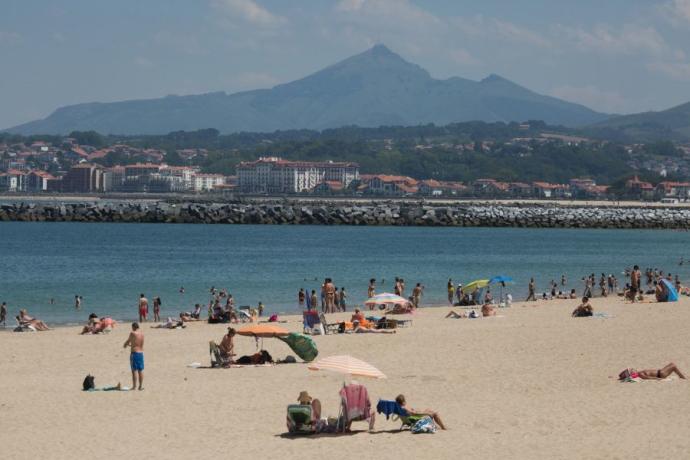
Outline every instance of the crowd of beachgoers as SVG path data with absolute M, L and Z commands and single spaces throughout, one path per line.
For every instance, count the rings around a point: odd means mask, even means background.
M 160 295 L 150 301 L 142 292 L 137 303 L 138 322 L 132 323 L 130 335 L 123 346 L 130 349 L 130 366 L 132 373 L 132 389 L 143 389 L 144 343 L 143 324 L 148 323 L 151 305 L 153 328 L 168 329 L 183 329 L 191 322 L 227 323 L 229 327 L 219 342 L 210 341 L 211 367 L 226 368 L 296 362 L 292 355 L 277 361 L 264 349 L 237 358 L 234 347 L 234 338 L 241 326 L 283 323 L 276 313 L 269 313 L 261 301 L 257 306 L 237 306 L 229 289 L 210 287 L 208 303 L 196 303 L 193 309 L 160 319 L 163 305 Z M 303 332 L 305 337 L 311 334 L 348 333 L 394 334 L 412 320 L 395 315 L 414 315 L 421 305 L 425 287 L 417 282 L 409 292 L 404 279 L 396 277 L 393 286 L 393 293 L 377 293 L 377 279 L 371 277 L 367 286 L 367 301 L 362 305 L 353 305 L 351 319 L 329 322 L 325 315 L 347 312 L 351 304 L 345 287 L 337 287 L 332 278 L 324 278 L 319 290 L 300 288 L 296 296 L 296 303 L 303 312 Z M 678 276 L 656 268 L 641 269 L 636 265 L 621 272 L 626 281 L 622 286 L 615 274 L 591 273 L 578 279 L 579 289 L 570 286 L 565 274 L 550 280 L 547 291 L 537 293 L 535 278 L 530 279 L 527 287 L 528 293 L 525 304 L 544 305 L 541 301 L 557 299 L 582 300 L 570 315 L 574 317 L 597 316 L 589 300 L 594 297 L 618 296 L 628 303 L 676 301 L 679 295 L 690 295 L 690 289 L 683 286 Z M 512 280 L 507 277 L 499 277 L 494 280 L 479 280 L 463 285 L 447 280 L 447 296 L 450 309 L 444 318 L 467 319 L 498 316 L 501 309 L 513 305 L 513 296 L 507 291 Z M 325 432 L 349 428 L 352 421 L 365 420 L 373 427 L 375 414 L 363 385 L 343 388 L 354 401 L 352 409 L 359 415 L 343 420 L 322 419 L 320 402 L 305 391 L 300 394 L 297 405 L 289 405 L 287 424 L 290 432 Z M 431 410 L 417 411 L 408 407 L 403 394 L 393 400 L 380 402 L 377 411 L 386 415 L 397 414 L 416 430 L 446 428 L 439 414 Z M 674 363 L 658 369 L 626 369 L 619 374 L 620 381 L 639 379 L 664 379 L 674 374 L 684 380 L 685 376 Z M 91 313 L 81 334 L 102 334 L 111 331 L 119 323 L 112 318 Z M 22 308 L 16 317 L 17 325 L 14 331 L 49 331 L 49 326 Z M 8 308 L 4 301 L 0 307 L 0 324 L 5 326 Z M 315 349 L 313 342 L 297 339 L 302 350 Z M 93 376 L 84 381 L 84 389 L 94 390 Z M 101 389 L 107 390 L 130 389 L 119 384 Z M 82 308 L 83 297 L 76 295 L 75 308 Z M 184 296 L 185 288 L 180 286 L 179 294 Z M 254 337 L 263 337 L 258 331 Z

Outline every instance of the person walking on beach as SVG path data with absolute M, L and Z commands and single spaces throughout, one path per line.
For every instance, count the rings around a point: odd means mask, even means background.
M 347 307 L 346 301 L 347 295 L 344 287 L 341 287 L 340 291 L 338 295 L 339 301 L 339 305 L 342 312 L 346 312 L 346 305 Z
M 413 289 L 412 294 L 413 304 L 415 308 L 418 308 L 419 306 L 420 299 L 423 292 L 423 287 L 421 283 L 417 283 L 415 287 Z
M 158 296 L 154 298 L 153 303 L 153 309 L 154 319 L 155 323 L 160 321 L 160 314 L 161 300 L 159 296 Z
M 449 278 L 447 286 L 448 300 L 450 306 L 453 306 L 455 290 L 454 285 L 451 278 L 450 280 Z
M 7 307 L 6 302 L 2 302 L 0 306 L 0 323 L 2 323 L 3 327 L 6 327 Z
M 139 315 L 139 322 L 144 322 L 147 320 L 148 310 L 148 301 L 143 293 L 141 293 L 140 296 L 138 307 Z
M 123 348 L 130 347 L 130 366 L 132 373 L 132 389 L 137 388 L 137 379 L 138 381 L 138 390 L 143 390 L 144 353 L 143 355 L 144 339 L 144 335 L 139 329 L 139 324 L 135 322 L 131 325 L 132 330 L 126 342 L 124 343 Z
M 326 278 L 324 285 L 325 297 L 325 308 L 328 313 L 335 313 L 335 286 L 330 278 Z
M 536 301 L 535 289 L 535 285 L 534 278 L 531 278 L 529 283 L 528 286 L 528 296 L 526 300 L 527 301 Z
M 310 308 L 314 310 L 316 310 L 317 309 L 318 301 L 316 290 L 312 290 L 311 293 L 311 304 Z
M 633 270 L 631 274 L 630 291 L 630 298 L 632 303 L 634 303 L 637 296 L 637 294 L 640 289 L 640 285 L 641 275 L 640 270 L 638 265 L 634 265 Z

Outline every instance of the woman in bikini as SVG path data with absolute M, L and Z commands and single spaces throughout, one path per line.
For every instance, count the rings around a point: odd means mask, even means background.
M 674 363 L 670 363 L 664 367 L 660 369 L 649 369 L 639 370 L 631 369 L 631 375 L 633 378 L 638 377 L 645 380 L 661 380 L 666 378 L 675 373 L 678 377 L 682 379 L 687 379 L 684 375 L 678 368 Z

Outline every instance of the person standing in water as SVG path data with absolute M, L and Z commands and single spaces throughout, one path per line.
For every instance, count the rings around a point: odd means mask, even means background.
M 139 318 L 139 322 L 144 322 L 147 320 L 148 310 L 148 301 L 144 294 L 142 293 L 141 292 L 138 306 Z

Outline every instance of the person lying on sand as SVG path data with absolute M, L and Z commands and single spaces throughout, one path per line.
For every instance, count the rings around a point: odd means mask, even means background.
M 401 394 L 396 397 L 395 401 L 411 415 L 426 415 L 430 416 L 439 427 L 443 430 L 447 429 L 443 423 L 438 413 L 430 409 L 426 409 L 422 411 L 418 411 L 407 406 L 406 405 L 406 400 L 404 395 Z
M 454 311 L 450 311 L 444 318 L 462 319 L 468 317 L 464 312 L 458 313 L 457 313 Z
M 582 303 L 572 312 L 571 317 L 588 317 L 593 316 L 593 310 L 591 305 L 589 302 L 589 298 L 585 296 L 582 299 Z
M 30 326 L 34 328 L 38 331 L 46 331 L 51 330 L 44 322 L 34 318 L 29 315 L 28 314 L 26 309 L 21 309 L 19 314 L 16 318 L 21 326 L 24 327 Z
M 178 320 L 173 319 L 172 317 L 168 317 L 166 322 L 153 326 L 150 327 L 153 328 L 165 328 L 170 329 L 183 328 L 187 327 L 182 319 Z
M 360 326 L 360 322 L 356 320 L 352 321 L 353 327 L 351 333 L 378 333 L 391 334 L 396 333 L 396 330 L 382 329 L 367 328 Z
M 629 372 L 631 378 L 639 378 L 645 380 L 661 380 L 666 378 L 675 373 L 678 377 L 682 379 L 686 379 L 685 375 L 682 373 L 674 363 L 669 363 L 664 367 L 660 369 L 648 369 L 640 370 L 630 369 Z

